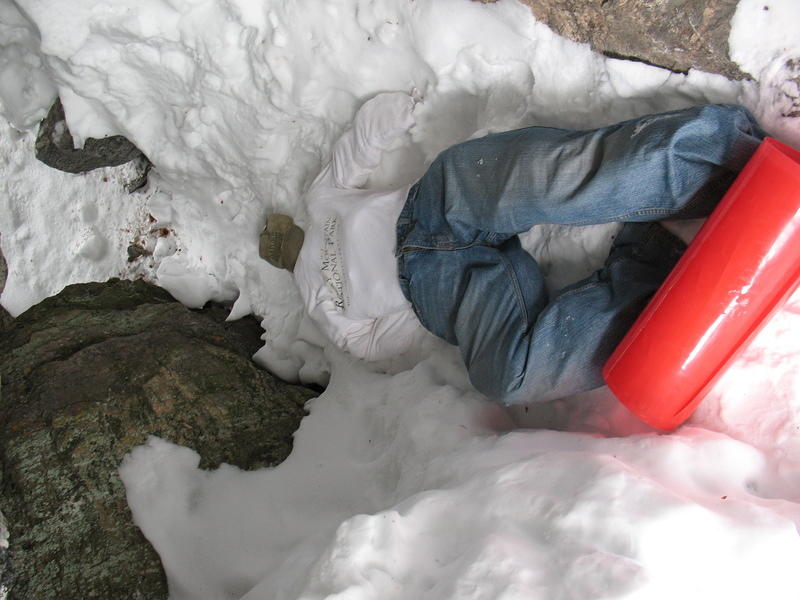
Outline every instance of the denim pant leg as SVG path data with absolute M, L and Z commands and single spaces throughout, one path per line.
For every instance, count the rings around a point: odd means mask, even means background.
M 530 332 L 539 314 L 546 307 L 547 297 L 543 278 L 533 257 L 522 248 L 516 235 L 499 247 L 478 244 L 459 250 L 425 250 L 400 254 L 399 260 L 400 282 L 425 328 L 459 348 L 473 385 L 486 395 L 500 400 L 509 391 L 519 389 L 526 371 Z
M 609 356 L 676 264 L 686 247 L 684 243 L 656 223 L 627 223 L 613 244 L 610 255 L 602 268 L 587 278 L 560 291 L 539 314 L 536 322 L 526 339 L 528 352 L 524 359 L 524 375 L 519 387 L 502 389 L 486 387 L 486 394 L 508 404 L 552 400 L 603 386 L 601 371 Z M 514 356 L 506 351 L 506 357 Z
M 708 215 L 759 144 L 764 135 L 747 109 L 733 105 L 709 105 L 635 119 L 592 131 L 576 131 L 542 127 L 533 127 L 495 134 L 453 146 L 440 154 L 412 191 L 417 206 L 412 229 L 405 232 L 404 245 L 442 247 L 490 241 L 497 244 L 540 223 L 581 225 L 618 221 L 650 221 L 675 217 L 695 218 Z M 495 234 L 492 240 L 486 240 L 487 232 Z
M 398 222 L 398 261 L 401 285 L 424 326 L 438 336 L 458 345 L 476 389 L 503 402 L 519 402 L 563 396 L 601 385 L 600 366 L 674 264 L 680 243 L 657 226 L 627 225 L 604 269 L 548 300 L 536 262 L 520 248 L 516 234 L 538 223 L 586 224 L 613 221 L 649 221 L 669 217 L 707 216 L 764 136 L 746 109 L 734 106 L 707 106 L 633 120 L 598 130 L 580 132 L 538 127 L 494 135 L 461 144 L 442 153 L 412 190 Z

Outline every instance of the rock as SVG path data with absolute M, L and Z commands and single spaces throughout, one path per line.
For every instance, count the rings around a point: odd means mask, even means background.
M 146 185 L 148 181 L 148 176 L 153 164 L 147 159 L 143 157 L 137 160 L 137 174 L 125 184 L 125 188 L 128 193 L 133 193 L 143 189 Z
M 7 565 L 8 561 L 7 550 L 7 526 L 5 518 L 1 510 L 0 513 L 0 599 L 6 598 L 7 589 L 10 582 L 11 570 Z M 0 250 L 0 294 L 2 293 L 7 277 L 7 266 L 1 248 Z M 2 306 L 0 306 L 0 332 L 6 326 L 11 324 L 12 318 Z
M 800 117 L 800 58 L 790 58 L 785 61 L 784 66 L 787 76 L 784 85 L 780 87 L 784 102 L 784 108 L 781 112 L 782 117 L 795 118 Z
M 8 271 L 7 266 L 1 247 L 0 248 L 0 294 L 2 294 L 7 278 Z
M 748 77 L 729 59 L 728 42 L 731 20 L 739 0 L 520 0 L 531 7 L 537 19 L 545 23 L 558 33 L 579 42 L 588 43 L 596 50 L 613 57 L 632 59 L 684 73 L 692 68 L 724 75 L 732 80 Z
M 118 135 L 99 139 L 87 138 L 82 149 L 75 149 L 73 139 L 67 126 L 61 101 L 58 97 L 40 125 L 35 145 L 36 158 L 44 163 L 56 169 L 72 173 L 80 173 L 103 167 L 116 166 L 135 160 L 141 161 L 140 170 L 149 170 L 149 163 L 140 150 L 124 137 Z M 137 187 L 143 187 L 141 181 Z
M 12 572 L 8 563 L 7 540 L 8 537 L 7 526 L 4 515 L 0 511 L 0 599 L 4 600 L 7 596 L 9 588 L 12 582 L 11 577 Z
M 7 278 L 7 264 L 0 248 L 0 294 L 2 294 Z M 13 317 L 0 305 L 0 331 L 7 326 L 11 324 Z M 0 513 L 0 522 L 2 522 L 2 516 Z M 2 572 L 2 568 L 0 568 L 0 572 Z M 1 535 L 0 540 L 2 540 Z
M 153 254 L 145 248 L 140 245 L 136 244 L 130 244 L 127 249 L 128 262 L 132 262 L 143 256 L 147 256 Z
M 282 383 L 249 360 L 260 345 L 260 327 L 254 318 L 225 323 L 226 309 L 215 305 L 197 312 L 185 308 L 164 291 L 140 282 L 118 281 L 70 286 L 21 315 L 0 333 L 2 396 L 0 400 L 0 508 L 8 521 L 13 584 L 8 599 L 158 599 L 167 597 L 166 581 L 159 559 L 131 519 L 117 468 L 124 455 L 152 434 L 197 450 L 204 469 L 226 462 L 247 470 L 279 464 L 291 451 L 292 435 L 304 414 L 303 404 L 316 393 L 307 389 Z

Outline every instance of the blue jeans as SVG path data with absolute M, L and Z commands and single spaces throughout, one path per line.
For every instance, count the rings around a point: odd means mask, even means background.
M 454 146 L 439 154 L 423 177 L 411 189 L 397 225 L 397 256 L 401 286 L 425 329 L 459 347 L 474 386 L 489 397 L 508 404 L 558 398 L 603 385 L 600 368 L 682 254 L 685 245 L 653 221 L 708 216 L 765 135 L 745 108 L 731 105 L 710 105 L 635 119 L 596 130 L 580 131 L 535 127 L 495 134 Z M 626 221 L 602 269 L 549 298 L 537 263 L 521 246 L 517 235 L 540 223 L 582 225 Z

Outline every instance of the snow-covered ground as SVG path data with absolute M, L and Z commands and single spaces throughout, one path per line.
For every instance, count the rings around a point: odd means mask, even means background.
M 287 380 L 329 383 L 296 434 L 293 455 L 276 469 L 245 473 L 226 465 L 214 472 L 200 471 L 196 452 L 156 439 L 133 451 L 121 468 L 134 517 L 163 559 L 173 599 L 523 599 L 798 598 L 800 556 L 800 294 L 772 319 L 685 426 L 666 436 L 641 425 L 604 390 L 549 404 L 508 410 L 488 403 L 470 387 L 455 350 L 432 338 L 406 356 L 375 365 L 355 361 L 327 345 L 305 317 L 290 275 L 272 268 L 257 255 L 257 235 L 268 212 L 302 213 L 302 192 L 329 157 L 332 145 L 362 102 L 381 91 L 417 89 L 416 124 L 402 146 L 388 156 L 370 185 L 387 187 L 411 182 L 440 150 L 459 140 L 531 124 L 585 128 L 653 112 L 707 102 L 738 102 L 749 106 L 772 135 L 800 148 L 800 118 L 787 117 L 800 95 L 800 4 L 792 0 L 741 0 L 731 36 L 731 56 L 758 80 L 740 83 L 697 71 L 684 75 L 605 57 L 555 35 L 513 0 L 487 5 L 459 0 L 135 0 L 97 1 L 0 0 L 0 241 L 10 272 L 1 303 L 14 315 L 73 282 L 143 276 L 162 285 L 190 307 L 211 299 L 232 302 L 231 319 L 253 312 L 263 319 L 265 345 L 255 359 Z M 128 196 L 119 184 L 130 177 L 129 166 L 74 175 L 55 172 L 32 159 L 35 128 L 58 91 L 77 140 L 121 132 L 145 152 L 157 168 L 146 191 Z M 524 239 L 556 287 L 587 273 L 602 260 L 614 226 L 583 229 L 539 228 Z M 128 263 L 126 247 L 135 242 L 151 253 Z

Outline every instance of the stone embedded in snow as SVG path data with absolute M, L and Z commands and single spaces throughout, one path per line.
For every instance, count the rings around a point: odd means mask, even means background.
M 8 271 L 7 264 L 4 256 L 2 252 L 2 248 L 0 245 L 0 294 L 3 291 L 7 277 Z
M 737 0 L 724 0 L 711 3 L 704 0 L 662 0 L 656 3 L 649 0 L 636 0 L 625 2 L 587 2 L 583 0 L 521 0 L 531 6 L 536 17 L 562 35 L 583 43 L 589 43 L 593 48 L 610 56 L 642 61 L 675 71 L 701 70 L 721 74 L 734 79 L 747 77 L 728 56 L 728 36 L 731 29 L 731 20 L 737 5 Z
M 57 98 L 45 119 L 41 122 L 35 146 L 37 158 L 49 166 L 70 173 L 80 173 L 103 167 L 120 165 L 133 160 L 140 159 L 146 164 L 146 158 L 132 143 L 122 136 L 111 136 L 100 139 L 89 138 L 85 140 L 83 148 L 78 149 L 74 147 L 73 137 L 68 129 L 61 101 Z
M 132 522 L 117 469 L 122 456 L 154 434 L 199 449 L 202 468 L 216 467 L 225 462 L 246 470 L 277 464 L 291 452 L 292 436 L 304 414 L 303 404 L 315 393 L 307 389 L 284 384 L 254 365 L 250 357 L 260 345 L 260 327 L 252 317 L 226 324 L 227 310 L 216 305 L 200 311 L 187 310 L 162 290 L 140 282 L 115 281 L 71 286 L 19 316 L 0 332 L 2 395 L 0 402 L 0 489 L 10 532 L 10 553 L 14 577 L 10 599 L 166 598 L 166 582 L 157 556 Z

